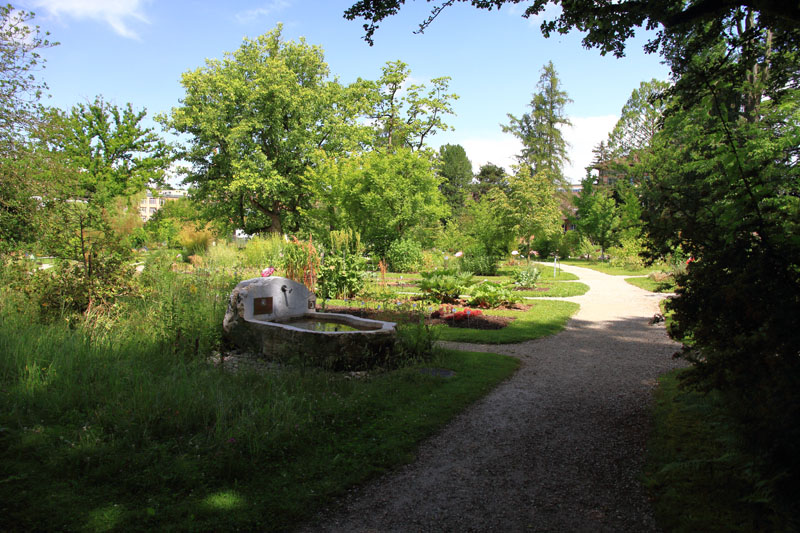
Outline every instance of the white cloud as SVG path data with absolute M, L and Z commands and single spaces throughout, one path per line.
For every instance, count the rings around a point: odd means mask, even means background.
M 518 139 L 510 135 L 502 135 L 491 138 L 478 138 L 466 139 L 459 142 L 464 149 L 472 164 L 473 172 L 477 173 L 484 164 L 491 163 L 505 168 L 507 172 L 511 172 L 511 165 L 516 163 L 516 154 L 520 153 L 522 146 Z
M 571 183 L 578 183 L 585 175 L 585 167 L 589 165 L 593 158 L 592 150 L 600 141 L 605 140 L 619 118 L 615 115 L 586 117 L 571 117 L 572 127 L 563 131 L 564 137 L 570 146 L 569 155 L 572 163 L 564 168 L 564 174 Z M 481 166 L 487 163 L 492 163 L 511 171 L 511 165 L 516 163 L 516 155 L 521 152 L 522 146 L 518 139 L 509 134 L 486 138 L 471 138 L 458 141 L 464 148 L 473 166 L 473 171 L 477 173 Z
M 614 127 L 619 117 L 615 115 L 607 115 L 603 116 L 579 117 L 570 117 L 573 126 L 563 131 L 564 138 L 571 145 L 570 150 L 571 165 L 565 167 L 564 174 L 571 183 L 578 183 L 585 175 L 585 167 L 589 165 L 593 158 L 592 150 L 599 142 L 607 139 L 608 134 Z
M 124 37 L 138 39 L 138 35 L 130 26 L 130 22 L 135 21 L 145 23 L 149 22 L 142 11 L 143 0 L 36 0 L 34 5 L 45 9 L 54 16 L 58 17 L 63 15 L 77 19 L 91 19 L 109 24 L 115 32 Z
M 291 6 L 291 2 L 288 0 L 271 0 L 261 7 L 240 12 L 235 15 L 236 19 L 240 24 L 244 24 L 252 22 L 261 18 L 267 17 Z

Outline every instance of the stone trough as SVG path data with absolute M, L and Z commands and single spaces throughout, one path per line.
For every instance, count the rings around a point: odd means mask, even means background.
M 302 284 L 280 276 L 244 280 L 233 289 L 223 323 L 223 328 L 230 340 L 243 349 L 252 351 L 270 360 L 294 364 L 317 366 L 333 370 L 362 370 L 385 365 L 391 357 L 396 337 L 395 323 L 361 318 L 346 314 L 315 312 L 316 296 Z

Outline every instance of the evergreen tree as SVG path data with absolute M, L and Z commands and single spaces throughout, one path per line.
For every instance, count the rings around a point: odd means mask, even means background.
M 439 154 L 441 166 L 439 172 L 440 176 L 444 179 L 440 186 L 440 190 L 446 198 L 452 209 L 454 211 L 463 207 L 466 194 L 472 180 L 472 165 L 468 158 L 464 149 L 461 145 L 453 145 L 447 144 L 441 146 Z
M 486 163 L 480 167 L 479 171 L 475 176 L 475 180 L 472 184 L 471 187 L 474 198 L 477 200 L 486 195 L 491 189 L 497 187 L 507 193 L 509 185 L 509 177 L 503 168 L 492 163 Z
M 502 126 L 504 132 L 510 132 L 520 139 L 523 145 L 522 153 L 518 157 L 521 164 L 530 165 L 533 174 L 545 171 L 557 185 L 566 187 L 566 181 L 563 176 L 563 166 L 570 161 L 567 154 L 568 144 L 564 138 L 561 128 L 572 125 L 565 113 L 565 106 L 572 101 L 562 88 L 552 61 L 543 67 L 537 87 L 538 91 L 533 97 L 530 103 L 531 111 L 518 118 L 508 113 L 510 124 Z

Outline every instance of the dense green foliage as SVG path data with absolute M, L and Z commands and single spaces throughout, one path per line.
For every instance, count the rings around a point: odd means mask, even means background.
M 312 172 L 322 204 L 309 215 L 317 217 L 327 231 L 338 228 L 359 231 L 364 241 L 377 256 L 384 256 L 392 242 L 398 239 L 428 235 L 450 211 L 438 188 L 440 179 L 435 173 L 427 153 L 404 148 L 398 148 L 388 153 L 372 151 L 338 160 L 328 159 Z
M 796 401 L 800 383 L 799 332 L 793 317 L 800 315 L 800 200 L 797 148 L 800 144 L 800 89 L 800 63 L 797 52 L 800 35 L 796 29 L 784 31 L 753 13 L 742 10 L 707 26 L 677 36 L 666 56 L 675 72 L 681 73 L 662 130 L 654 142 L 653 178 L 644 190 L 645 215 L 654 255 L 679 246 L 692 260 L 685 275 L 677 277 L 679 297 L 669 305 L 675 313 L 675 335 L 692 338 L 695 345 L 682 353 L 693 365 L 685 380 L 704 389 L 718 389 L 731 406 L 750 449 L 764 462 L 760 466 L 775 493 L 773 504 L 789 517 L 800 516 L 797 499 L 787 496 L 797 491 L 800 468 L 800 402 Z M 709 81 L 709 66 L 715 77 Z
M 217 217 L 236 221 L 236 225 L 249 233 L 268 231 L 280 233 L 287 218 L 296 217 L 299 209 L 306 204 L 309 191 L 304 176 L 320 149 L 331 151 L 342 148 L 344 131 L 359 133 L 352 124 L 358 104 L 348 105 L 345 88 L 328 79 L 329 72 L 321 49 L 304 43 L 283 42 L 280 25 L 276 30 L 252 40 L 246 39 L 239 49 L 220 60 L 208 60 L 205 67 L 183 74 L 182 83 L 186 92 L 181 106 L 174 109 L 165 123 L 180 133 L 188 135 L 190 145 L 184 157 L 193 165 L 187 180 L 196 187 L 196 196 L 205 201 Z
M 348 231 L 333 231 L 330 235 L 330 244 L 319 271 L 317 293 L 319 297 L 325 299 L 353 297 L 363 289 L 365 282 L 366 259 L 364 253 L 359 234 Z
M 616 242 L 620 221 L 620 216 L 616 208 L 616 203 L 608 187 L 595 186 L 593 177 L 586 177 L 582 182 L 581 192 L 574 200 L 577 210 L 573 220 L 578 231 L 600 247 L 602 259 L 605 255 L 606 249 Z
M 459 145 L 455 145 L 445 144 L 440 147 L 439 152 L 440 165 L 439 174 L 445 179 L 440 186 L 440 189 L 447 200 L 452 210 L 456 210 L 464 206 L 465 196 L 468 192 L 473 177 L 472 170 L 472 165 L 467 156 L 463 147 Z
M 172 161 L 171 149 L 152 128 L 144 125 L 146 111 L 135 111 L 130 103 L 122 109 L 97 97 L 94 102 L 87 104 L 78 104 L 68 113 L 52 108 L 44 118 L 54 126 L 54 133 L 46 140 L 52 150 L 63 154 L 66 164 L 76 170 L 76 182 L 71 192 L 77 197 L 86 199 L 91 203 L 106 206 L 113 198 L 130 196 L 144 191 L 147 186 L 154 186 L 163 182 L 164 172 Z
M 503 168 L 492 163 L 488 163 L 481 166 L 478 172 L 474 177 L 474 182 L 471 186 L 473 196 L 476 200 L 480 199 L 494 187 L 498 187 L 507 191 L 509 177 Z
M 415 272 L 420 270 L 423 260 L 422 247 L 417 241 L 410 239 L 397 239 L 389 247 L 386 254 L 386 259 L 390 269 L 394 272 Z
M 511 288 L 504 284 L 487 281 L 483 281 L 474 285 L 469 289 L 470 297 L 468 303 L 472 306 L 487 308 L 496 308 L 502 306 L 508 306 L 518 302 L 520 299 Z
M 428 272 L 422 272 L 419 287 L 431 300 L 444 303 L 453 302 L 471 286 L 472 278 L 472 273 L 468 272 L 463 272 L 456 269 L 441 269 Z

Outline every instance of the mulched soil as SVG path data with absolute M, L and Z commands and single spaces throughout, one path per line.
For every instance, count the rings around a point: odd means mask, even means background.
M 495 316 L 483 314 L 460 320 L 450 318 L 432 317 L 430 313 L 425 313 L 424 318 L 425 325 L 446 325 L 450 327 L 490 330 L 502 329 L 515 320 L 514 317 Z M 358 307 L 334 306 L 326 306 L 325 312 L 344 313 L 364 318 L 404 323 L 417 320 L 418 313 L 412 312 L 392 311 L 369 309 Z M 511 309 L 528 310 L 530 306 L 519 305 Z M 321 307 L 317 307 L 316 311 L 322 311 Z

